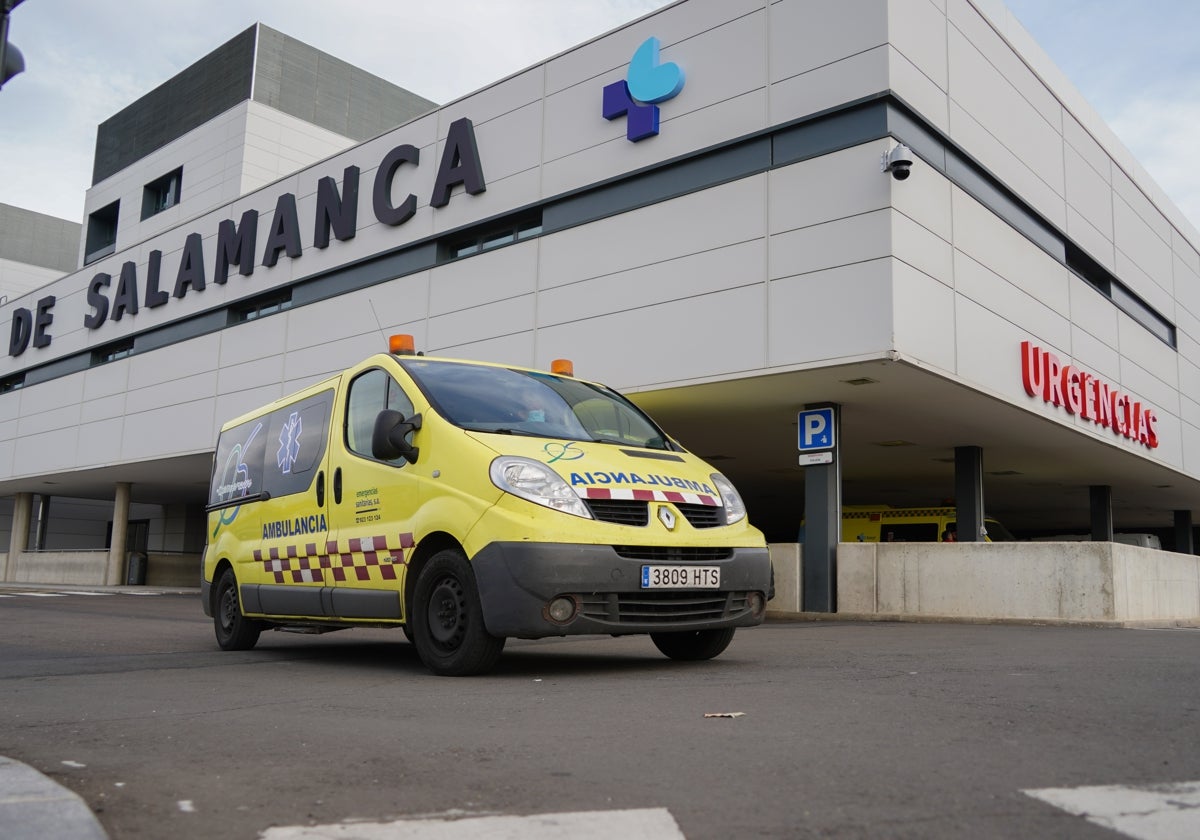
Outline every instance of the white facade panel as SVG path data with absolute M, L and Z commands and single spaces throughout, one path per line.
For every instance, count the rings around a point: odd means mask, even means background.
M 893 255 L 900 261 L 948 287 L 954 287 L 954 256 L 951 244 L 901 213 L 893 213 L 890 239 Z
M 437 354 L 444 347 L 464 345 L 476 340 L 495 338 L 530 331 L 534 326 L 534 295 L 526 295 L 458 310 L 447 314 L 430 317 L 428 327 L 428 345 L 431 352 Z
M 669 201 L 662 202 L 543 237 L 540 241 L 540 287 L 544 289 L 668 260 L 678 255 L 694 253 L 763 236 L 765 227 L 765 180 L 763 176 L 753 176 Z
M 850 148 L 772 170 L 768 175 L 770 233 L 775 234 L 816 224 L 885 208 L 891 199 L 890 180 L 879 175 L 879 157 L 891 144 L 885 141 Z M 946 231 L 948 239 L 949 212 L 946 216 Z M 925 189 L 915 191 L 924 196 Z
M 775 366 L 809 364 L 865 357 L 884 357 L 892 347 L 892 264 L 888 258 L 867 261 L 771 281 L 768 313 L 768 365 Z
M 897 260 L 893 267 L 893 322 L 895 349 L 902 359 L 915 361 L 924 366 L 933 367 L 952 374 L 956 369 L 955 345 L 956 341 L 955 292 L 943 282 Z
M 217 375 L 215 369 L 191 375 L 181 375 L 175 379 L 157 382 L 153 384 L 135 385 L 127 392 L 126 411 L 129 416 L 155 411 L 161 407 L 190 402 L 213 396 L 216 392 Z
M 432 273 L 433 281 L 430 285 L 429 314 L 434 317 L 466 308 L 531 294 L 535 289 L 538 278 L 539 240 L 518 243 L 487 253 L 441 266 Z
M 189 446 L 190 451 L 199 452 L 215 447 L 215 437 L 211 431 L 214 427 L 214 397 L 167 405 L 136 413 L 126 413 L 118 457 L 126 461 L 137 461 L 179 454 L 183 445 Z
M 962 191 L 955 188 L 953 195 L 954 221 L 954 244 L 957 249 L 1057 312 L 1065 313 L 1069 311 L 1068 275 L 1066 268 Z
M 541 328 L 562 325 L 603 315 L 700 296 L 739 286 L 761 284 L 765 271 L 765 240 L 760 238 L 690 254 L 671 259 L 554 287 L 538 293 L 538 323 Z
M 955 289 L 961 296 L 986 309 L 992 316 L 1001 317 L 1026 334 L 1024 338 L 1035 338 L 1059 348 L 1068 348 L 1070 340 L 1070 321 L 1060 310 L 1047 305 L 1018 286 L 1009 282 L 1004 275 L 998 274 L 961 252 L 955 252 Z
M 751 286 L 608 315 L 540 330 L 538 347 L 573 359 L 577 370 L 619 389 L 654 387 L 659 384 L 754 370 L 763 367 L 762 315 L 764 307 L 764 292 L 761 286 Z M 613 344 L 618 341 L 627 347 L 636 347 L 636 353 L 613 353 Z M 556 347 L 571 348 L 570 353 L 556 353 Z
M 773 279 L 812 272 L 880 258 L 889 253 L 891 229 L 891 211 L 879 210 L 779 234 L 771 238 L 768 275 Z
M 1156 292 L 1139 280 L 1147 278 L 1167 292 L 1167 296 L 1159 298 L 1159 306 L 1165 300 L 1169 300 L 1169 295 L 1172 291 L 1172 253 L 1168 239 L 1164 239 L 1122 198 L 1118 196 L 1113 200 L 1114 230 L 1114 243 L 1118 253 L 1118 266 L 1122 253 L 1133 264 L 1130 268 L 1136 268 L 1139 276 L 1132 282 L 1126 282 L 1137 293 L 1148 298 Z
M 837 62 L 847 57 L 866 52 L 887 43 L 889 36 L 887 0 L 847 0 L 834 4 L 815 4 L 801 0 L 784 0 L 770 6 L 771 22 L 769 35 L 770 75 L 773 84 Z
M 1065 193 L 1069 207 L 1081 215 L 1101 234 L 1111 240 L 1113 236 L 1113 204 L 1111 186 L 1105 175 L 1095 169 L 1071 146 L 1067 145 L 1064 152 L 1065 168 Z
M 945 89 L 925 74 L 904 55 L 892 48 L 888 54 L 888 73 L 890 88 L 907 103 L 918 111 L 937 129 L 946 134 L 950 134 L 949 98 Z
M 880 46 L 798 74 L 779 79 L 772 76 L 768 116 L 769 124 L 778 124 L 833 108 L 843 103 L 872 95 L 887 89 L 890 53 L 887 46 Z M 779 50 L 772 46 L 772 55 Z

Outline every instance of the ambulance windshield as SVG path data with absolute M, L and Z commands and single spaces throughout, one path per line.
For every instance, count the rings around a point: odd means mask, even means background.
M 459 427 L 474 431 L 576 440 L 587 440 L 656 449 L 674 449 L 660 429 L 642 412 L 614 391 L 578 380 L 544 373 L 462 363 L 406 358 L 401 362 L 442 416 Z

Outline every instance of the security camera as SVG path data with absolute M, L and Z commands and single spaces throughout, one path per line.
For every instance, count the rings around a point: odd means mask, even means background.
M 884 153 L 881 160 L 881 171 L 890 172 L 895 180 L 902 181 L 909 177 L 914 160 L 914 156 L 911 150 L 903 144 L 898 144 L 889 151 Z

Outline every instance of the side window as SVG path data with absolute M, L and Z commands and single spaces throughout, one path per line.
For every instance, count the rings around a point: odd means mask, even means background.
M 346 444 L 350 451 L 368 458 L 373 458 L 371 440 L 377 415 L 386 408 L 400 412 L 406 419 L 414 413 L 413 405 L 401 388 L 385 370 L 372 369 L 356 377 L 351 383 L 348 396 L 345 426 Z M 405 459 L 399 458 L 390 463 L 403 464 Z

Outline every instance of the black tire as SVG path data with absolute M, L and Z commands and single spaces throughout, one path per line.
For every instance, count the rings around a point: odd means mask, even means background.
M 425 666 L 435 674 L 447 676 L 465 676 L 485 673 L 495 666 L 504 647 L 505 639 L 487 634 L 473 571 L 464 554 L 459 549 L 445 549 L 434 554 L 421 570 L 417 579 L 409 619 L 417 652 Z
M 725 628 L 693 631 L 651 633 L 651 639 L 658 650 L 671 659 L 685 661 L 700 661 L 714 658 L 723 652 L 729 645 L 734 635 L 735 628 Z
M 248 650 L 253 648 L 257 642 L 263 627 L 262 623 L 245 617 L 241 610 L 236 578 L 232 569 L 226 568 L 218 580 L 213 613 L 215 633 L 218 644 L 222 650 Z

